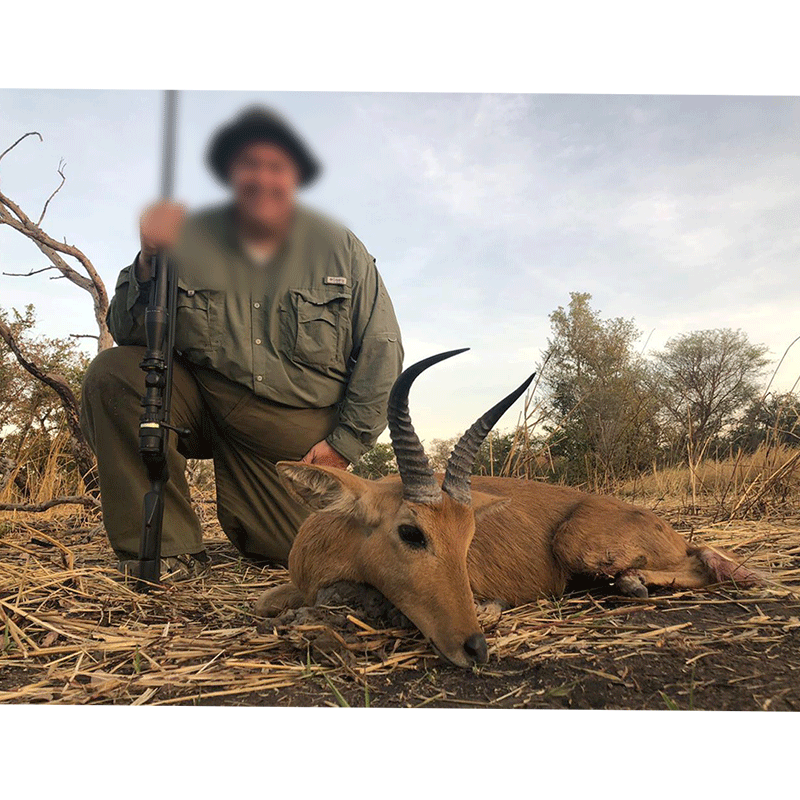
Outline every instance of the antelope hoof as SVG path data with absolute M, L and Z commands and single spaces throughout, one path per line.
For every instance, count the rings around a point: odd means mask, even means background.
M 303 597 L 297 588 L 291 582 L 265 590 L 254 605 L 254 613 L 261 617 L 276 617 L 287 610 L 300 607 L 303 601 Z
M 627 571 L 621 573 L 616 577 L 615 582 L 617 589 L 624 595 L 645 599 L 649 597 L 649 592 L 640 573 L 633 571 Z
M 492 627 L 498 623 L 502 613 L 507 607 L 501 600 L 496 600 L 484 601 L 477 604 L 476 611 L 477 615 L 481 624 L 484 629 Z

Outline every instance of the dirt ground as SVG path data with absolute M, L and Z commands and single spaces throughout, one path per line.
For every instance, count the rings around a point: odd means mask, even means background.
M 605 585 L 579 589 L 564 598 L 544 600 L 498 614 L 491 608 L 481 615 L 490 649 L 490 664 L 470 671 L 449 666 L 439 660 L 416 631 L 368 615 L 363 608 L 335 607 L 303 610 L 290 618 L 265 623 L 252 616 L 251 604 L 261 591 L 286 579 L 283 570 L 265 570 L 240 559 L 213 522 L 207 523 L 213 566 L 207 577 L 150 595 L 139 595 L 119 581 L 98 520 L 86 515 L 0 520 L 0 703 L 141 704 L 510 708 L 800 710 L 800 519 L 710 524 L 701 518 L 671 518 L 687 536 L 730 549 L 769 576 L 769 584 L 749 591 L 730 586 L 699 592 L 663 593 L 645 600 L 615 597 Z

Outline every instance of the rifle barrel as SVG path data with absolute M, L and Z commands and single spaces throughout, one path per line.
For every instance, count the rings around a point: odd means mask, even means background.
M 161 199 L 166 200 L 172 199 L 174 193 L 175 177 L 175 164 L 177 117 L 177 90 L 166 90 L 164 94 L 164 124 L 162 150 L 161 189 Z

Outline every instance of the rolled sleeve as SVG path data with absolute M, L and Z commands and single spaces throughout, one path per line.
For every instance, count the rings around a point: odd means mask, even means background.
M 350 463 L 355 463 L 371 448 L 359 438 L 357 434 L 344 425 L 339 425 L 326 439 L 327 443 L 338 453 Z
M 399 327 L 390 298 L 371 257 L 354 299 L 354 364 L 340 409 L 339 426 L 326 438 L 331 447 L 353 463 L 373 447 L 386 425 L 388 397 L 394 382 L 402 370 L 403 350 Z

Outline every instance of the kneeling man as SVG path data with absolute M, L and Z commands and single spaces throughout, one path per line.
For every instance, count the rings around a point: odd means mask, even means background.
M 253 107 L 216 133 L 207 154 L 211 170 L 232 189 L 232 202 L 187 217 L 180 205 L 160 203 L 145 211 L 141 221 L 141 252 L 119 277 L 107 320 L 118 347 L 101 352 L 88 368 L 83 387 L 82 425 L 97 457 L 105 528 L 124 572 L 137 558 L 141 528 L 141 503 L 149 484 L 138 450 L 138 427 L 144 383 L 144 313 L 151 286 L 150 259 L 160 247 L 168 248 L 177 270 L 179 287 L 171 424 L 191 430 L 189 437 L 171 436 L 162 547 L 164 580 L 196 575 L 207 561 L 199 521 L 191 506 L 185 472 L 185 458 L 213 458 L 215 472 L 218 520 L 229 539 L 246 556 L 284 564 L 299 525 L 307 514 L 281 487 L 274 464 L 280 460 L 298 460 L 344 468 L 370 449 L 384 428 L 388 393 L 402 366 L 402 347 L 396 315 L 371 255 L 351 232 L 295 201 L 296 189 L 313 181 L 320 167 L 302 139 L 273 111 Z

